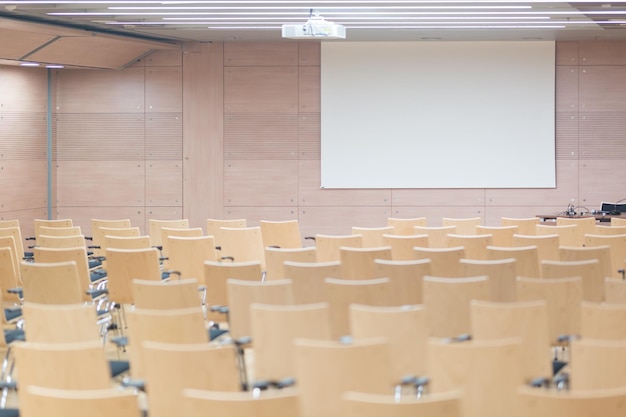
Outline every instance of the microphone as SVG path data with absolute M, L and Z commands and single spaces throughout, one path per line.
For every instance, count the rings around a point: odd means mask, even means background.
M 575 210 L 575 206 L 570 202 L 568 205 L 566 213 L 569 216 L 574 216 L 577 214 Z

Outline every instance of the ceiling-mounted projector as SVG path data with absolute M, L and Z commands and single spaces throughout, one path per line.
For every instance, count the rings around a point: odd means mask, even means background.
M 346 35 L 346 31 L 344 26 L 327 21 L 317 13 L 312 13 L 308 21 L 303 24 L 287 24 L 282 26 L 282 38 L 301 39 L 345 39 Z

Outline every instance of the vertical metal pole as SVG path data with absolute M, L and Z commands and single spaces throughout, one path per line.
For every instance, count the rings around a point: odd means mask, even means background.
M 47 68 L 47 169 L 47 207 L 48 219 L 52 219 L 52 181 L 53 177 L 52 175 L 53 169 L 52 162 L 53 164 L 52 155 L 52 70 Z

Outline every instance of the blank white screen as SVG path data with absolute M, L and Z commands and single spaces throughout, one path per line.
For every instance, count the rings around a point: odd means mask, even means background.
M 524 42 L 323 42 L 321 48 L 321 187 L 326 188 L 555 188 L 555 42 Z

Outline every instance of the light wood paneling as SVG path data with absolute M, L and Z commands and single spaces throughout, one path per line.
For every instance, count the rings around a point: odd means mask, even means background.
M 427 226 L 442 226 L 442 217 L 455 218 L 463 218 L 484 217 L 484 206 L 467 206 L 463 207 L 443 206 L 433 206 L 426 203 L 422 206 L 409 207 L 401 206 L 392 206 L 392 217 L 408 218 L 419 217 L 427 217 Z
M 622 113 L 626 112 L 626 83 L 626 65 L 621 66 L 581 66 L 579 72 L 580 81 L 579 92 L 580 96 L 579 100 L 581 112 L 591 112 Z
M 618 159 L 623 160 L 626 156 L 626 142 L 623 137 L 619 132 L 626 132 L 626 111 L 622 112 L 606 112 L 581 113 L 579 124 L 579 147 L 581 160 L 594 159 Z
M 298 65 L 298 43 L 294 42 L 278 42 L 274 43 L 270 42 L 257 42 L 253 43 L 245 42 L 226 42 L 224 45 L 224 63 L 225 67 L 242 67 L 247 66 L 258 67 L 269 66 L 273 67 L 288 66 L 294 66 Z
M 224 170 L 224 206 L 296 206 L 298 199 L 298 161 L 271 160 L 255 161 L 227 161 Z
M 626 65 L 626 49 L 624 46 L 624 42 L 616 41 L 581 41 L 579 44 L 579 63 L 582 65 L 617 65 L 622 66 Z
M 249 113 L 296 113 L 298 109 L 298 69 L 294 67 L 226 67 L 224 74 L 224 98 L 225 112 L 230 113 L 244 112 Z
M 47 109 L 47 75 L 45 70 L 37 68 L 23 68 L 7 66 L 0 66 L 0 108 L 0 112 L 41 112 L 45 113 Z
M 578 73 L 579 73 L 578 67 L 574 66 L 556 66 L 556 93 L 555 97 L 556 105 L 556 112 L 573 112 L 578 110 L 578 99 L 579 93 L 578 89 L 579 77 Z
M 321 128 L 320 123 L 321 117 L 320 113 L 304 113 L 300 112 L 298 120 L 298 142 L 299 160 L 314 160 L 318 161 L 318 166 L 321 156 Z
M 47 116 L 45 113 L 13 112 L 5 112 L 0 110 L 0 161 L 7 160 L 46 160 L 47 150 Z M 24 170 L 27 172 L 29 165 L 28 161 L 24 165 Z
M 138 63 L 141 62 L 146 67 L 154 67 L 167 66 L 182 67 L 182 48 L 175 48 L 177 49 L 165 50 L 158 50 L 148 55 L 144 58 L 138 61 Z
M 259 226 L 259 221 L 262 220 L 276 221 L 297 220 L 299 215 L 298 208 L 296 205 L 288 207 L 284 206 L 278 207 L 269 207 L 265 206 L 257 207 L 227 207 L 225 210 L 225 219 L 246 219 L 248 227 Z
M 144 67 L 134 67 L 121 71 L 100 71 L 68 70 L 59 72 L 57 79 L 57 113 L 143 113 L 145 109 L 144 100 Z
M 178 113 L 182 112 L 182 67 L 147 67 L 145 70 L 145 83 L 146 113 L 156 112 L 161 113 Z
M 299 120 L 296 114 L 275 113 L 271 114 L 255 113 L 242 113 L 238 114 L 227 114 L 224 118 L 224 160 L 243 159 L 258 159 L 267 160 L 298 159 L 298 134 Z
M 555 156 L 557 160 L 565 160 L 563 159 L 576 160 L 579 158 L 579 120 L 580 118 L 577 112 L 562 112 L 555 115 L 556 123 L 556 130 Z
M 565 41 L 561 42 L 556 42 L 556 55 L 555 59 L 556 65 L 578 65 L 578 57 L 579 43 L 575 41 Z
M 183 115 L 180 113 L 148 113 L 146 117 L 145 127 L 146 131 L 145 146 L 145 155 L 147 160 L 181 160 L 183 151 Z
M 47 205 L 47 164 L 45 160 L 32 161 L 14 160 L 4 160 L 0 162 L 0 182 L 2 190 L 0 194 L 0 211 L 17 211 L 25 209 L 40 208 L 45 208 Z
M 64 161 L 57 164 L 58 187 L 57 198 L 60 206 L 134 206 L 141 207 L 145 206 L 145 166 L 143 160 L 133 161 Z
M 613 160 L 586 160 L 581 162 L 579 183 L 580 195 L 580 200 L 583 205 L 590 204 L 589 209 L 599 209 L 600 202 L 604 201 L 613 202 L 626 198 L 626 177 L 620 173 L 624 167 L 624 159 L 617 159 Z
M 92 236 L 91 223 L 91 219 L 106 219 L 110 220 L 123 219 L 130 219 L 132 227 L 140 227 L 140 234 L 147 234 L 143 226 L 146 222 L 144 208 L 132 207 L 95 207 L 62 207 L 57 210 L 56 219 L 68 218 L 73 220 L 73 224 L 80 226 L 83 234 L 87 236 Z
M 146 161 L 146 206 L 171 206 L 182 207 L 183 202 L 182 173 L 182 160 L 177 161 Z
M 320 85 L 320 68 L 311 66 L 312 67 L 303 67 L 299 68 L 298 86 L 299 88 L 299 111 L 308 113 L 313 112 L 319 113 L 321 108 Z
M 462 207 L 467 206 L 483 206 L 485 203 L 485 189 L 394 189 L 392 192 L 394 206 L 423 206 L 444 207 L 449 206 L 451 207 L 458 206 Z
M 303 41 L 299 42 L 298 41 L 299 63 L 300 66 L 319 66 L 321 62 L 321 42 Z
M 11 29 L 0 28 L 0 39 L 4 39 L 0 46 L 0 58 L 17 60 L 35 50 L 39 47 L 55 39 L 55 35 L 40 33 L 36 33 L 24 31 L 18 31 Z

